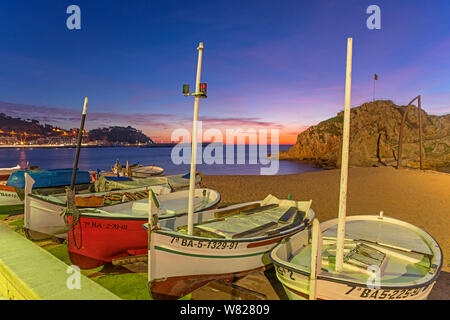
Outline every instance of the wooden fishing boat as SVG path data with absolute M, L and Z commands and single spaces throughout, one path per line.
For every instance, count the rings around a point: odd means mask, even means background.
M 115 161 L 117 162 L 111 168 L 111 172 L 103 172 L 103 174 L 109 176 L 109 175 L 122 176 L 128 176 L 136 178 L 144 178 L 161 175 L 164 171 L 164 169 L 160 167 L 154 165 L 150 166 L 145 166 L 139 163 L 135 164 L 129 165 L 127 160 L 127 165 L 123 166 L 119 161 Z
M 188 217 L 184 216 L 165 219 L 152 224 L 150 235 L 149 260 L 149 288 L 154 299 L 174 299 L 179 298 L 212 281 L 220 279 L 225 280 L 239 278 L 256 271 L 262 270 L 271 263 L 268 257 L 269 251 L 281 240 L 303 230 L 314 217 L 314 211 L 310 208 L 311 201 L 280 200 L 270 194 L 265 200 L 239 204 L 221 209 L 207 211 L 196 215 L 193 227 L 193 234 L 189 236 L 187 228 Z
M 315 278 L 315 299 L 352 300 L 399 300 L 426 299 L 433 287 L 442 265 L 442 252 L 436 241 L 427 233 L 414 225 L 392 218 L 375 215 L 362 215 L 346 217 L 343 272 L 335 271 L 337 226 L 338 218 L 320 224 L 323 241 L 317 253 L 317 263 Z M 290 299 L 309 299 L 311 286 L 311 270 L 312 242 L 306 229 L 281 243 L 271 252 L 270 257 L 276 267 L 277 276 Z
M 140 166 L 132 167 L 131 169 L 132 173 L 132 177 L 139 178 L 143 178 L 160 175 L 164 172 L 164 169 L 160 167 L 154 166 L 146 166 L 138 165 Z
M 0 168 L 0 181 L 4 181 L 8 180 L 8 179 L 11 174 L 12 173 L 19 170 L 23 170 L 22 169 L 20 165 L 17 165 L 17 166 L 9 168 Z
M 63 193 L 65 186 L 70 185 L 70 181 L 72 173 L 72 169 L 56 169 L 52 170 L 22 170 L 13 172 L 5 185 L 0 185 L 0 214 L 4 213 L 13 214 L 23 213 L 24 208 L 25 188 L 25 174 L 29 174 L 36 181 L 34 191 L 32 192 L 42 194 L 50 194 Z M 78 171 L 76 182 L 76 190 L 88 190 L 91 185 L 91 179 L 89 173 L 86 171 Z
M 274 248 L 270 256 L 276 267 L 277 276 L 290 299 L 296 299 L 399 300 L 426 299 L 431 291 L 442 266 L 442 252 L 438 244 L 429 234 L 417 227 L 406 222 L 383 216 L 382 210 L 379 215 L 358 215 L 346 217 L 346 211 L 350 126 L 350 105 L 352 62 L 352 38 L 348 38 L 347 47 L 347 60 L 342 147 L 341 176 L 338 218 L 320 224 L 315 218 L 311 238 L 307 231 L 296 234 Z
M 94 209 L 80 209 L 76 217 L 70 214 L 68 216 L 68 225 L 72 227 L 68 234 L 68 248 L 71 261 L 81 268 L 93 268 L 104 264 L 121 257 L 147 254 L 148 246 L 148 234 L 143 225 L 148 219 L 149 201 L 145 199 Z M 160 206 L 160 217 L 162 221 L 169 218 L 173 219 L 187 214 L 188 191 L 179 191 L 168 194 L 159 195 Z M 220 200 L 220 194 L 216 191 L 209 189 L 196 189 L 194 211 L 198 212 L 216 207 Z
M 44 194 L 37 194 L 33 192 L 33 186 L 35 182 L 32 177 L 26 174 L 24 225 L 27 237 L 33 240 L 39 240 L 53 236 L 59 238 L 66 239 L 68 228 L 63 214 L 67 205 L 67 198 L 66 193 L 52 194 L 48 195 Z M 166 184 L 150 186 L 145 185 L 129 188 L 125 185 L 121 190 L 120 188 L 106 191 L 92 192 L 82 192 L 75 195 L 75 205 L 80 208 L 104 207 L 115 204 L 147 198 L 149 189 L 158 195 L 170 193 L 172 188 Z

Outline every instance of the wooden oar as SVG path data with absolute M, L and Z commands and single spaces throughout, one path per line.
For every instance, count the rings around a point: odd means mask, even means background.
M 80 148 L 81 146 L 84 127 L 84 126 L 86 115 L 88 101 L 88 97 L 85 97 L 85 99 L 82 113 L 82 117 L 79 131 L 78 138 L 76 153 L 73 170 L 72 175 L 71 184 L 70 188 L 72 189 L 70 190 L 76 190 L 74 189 L 76 178 L 76 172 L 78 168 L 78 164 L 80 152 Z

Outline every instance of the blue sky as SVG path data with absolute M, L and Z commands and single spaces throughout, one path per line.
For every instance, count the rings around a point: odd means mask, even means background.
M 173 129 L 180 126 L 190 126 L 194 100 L 181 96 L 181 85 L 189 82 L 194 87 L 198 41 L 205 44 L 202 80 L 208 83 L 208 99 L 200 101 L 200 118 L 210 126 L 221 128 L 229 126 L 280 128 L 284 142 L 294 142 L 297 134 L 306 127 L 333 116 L 342 109 L 344 97 L 346 37 L 353 36 L 353 62 L 352 107 L 372 100 L 373 74 L 377 72 L 376 98 L 390 99 L 399 104 L 406 104 L 418 94 L 422 94 L 423 108 L 431 114 L 450 113 L 450 1 L 417 1 L 413 0 L 379 1 L 346 0 L 334 1 L 164 1 L 28 1 L 16 0 L 0 3 L 0 111 L 16 116 L 37 118 L 48 123 L 58 123 L 65 127 L 77 124 L 84 96 L 89 96 L 88 128 L 115 124 L 136 126 L 157 140 L 168 140 Z M 81 30 L 66 29 L 66 9 L 71 3 L 81 7 Z M 371 3 L 381 7 L 381 30 L 368 30 L 366 9 Z

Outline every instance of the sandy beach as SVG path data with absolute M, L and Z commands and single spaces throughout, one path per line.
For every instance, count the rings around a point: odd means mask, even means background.
M 347 215 L 372 214 L 378 214 L 382 210 L 385 215 L 403 220 L 422 228 L 436 239 L 442 249 L 444 256 L 442 271 L 429 299 L 450 299 L 450 243 L 449 238 L 450 226 L 450 174 L 431 171 L 422 171 L 411 169 L 404 169 L 398 170 L 391 167 L 372 167 L 368 168 L 349 168 Z M 220 191 L 222 198 L 221 205 L 264 199 L 269 193 L 281 198 L 286 198 L 291 193 L 294 200 L 313 200 L 312 206 L 320 222 L 335 218 L 338 214 L 338 205 L 340 170 L 336 169 L 290 175 L 268 176 L 205 176 L 201 185 Z M 240 281 L 241 286 L 263 293 L 270 299 L 279 299 L 280 294 L 276 293 L 263 273 L 256 275 L 252 275 Z M 210 285 L 198 290 L 193 294 L 193 298 L 200 299 L 211 299 L 211 291 L 217 292 Z M 213 299 L 230 298 L 216 293 Z

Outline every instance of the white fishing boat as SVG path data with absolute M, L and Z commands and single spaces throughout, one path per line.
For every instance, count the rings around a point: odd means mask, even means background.
M 271 195 L 260 201 L 243 203 L 220 209 L 207 211 L 195 215 L 192 236 L 188 232 L 188 215 L 164 219 L 157 222 L 153 219 L 150 235 L 149 258 L 149 288 L 154 299 L 174 299 L 179 298 L 206 284 L 211 281 L 217 280 L 235 279 L 257 271 L 264 270 L 269 263 L 268 253 L 279 241 L 304 229 L 314 216 L 314 211 L 310 208 L 311 201 L 280 200 Z M 153 208 L 152 215 L 158 215 L 159 209 Z
M 271 252 L 270 257 L 276 268 L 277 276 L 290 299 L 309 299 L 312 286 L 316 285 L 314 297 L 310 298 L 329 300 L 351 300 L 355 299 L 370 300 L 397 300 L 426 299 L 431 291 L 440 271 L 442 263 L 442 252 L 437 243 L 429 234 L 412 224 L 384 216 L 374 215 L 346 216 L 343 271 L 339 272 L 335 271 L 336 251 L 336 241 L 338 218 L 319 224 L 323 239 L 320 252 L 316 252 L 317 260 L 317 272 L 312 276 L 316 280 L 311 282 L 311 272 L 312 244 L 310 233 L 306 229 L 281 243 Z
M 160 167 L 154 165 L 150 166 L 145 166 L 141 164 L 137 164 L 129 165 L 128 160 L 126 166 L 124 166 L 117 160 L 114 166 L 111 166 L 111 172 L 102 172 L 103 175 L 108 176 L 129 176 L 135 178 L 144 178 L 161 175 L 164 171 L 164 169 Z
M 67 225 L 63 213 L 67 205 L 67 198 L 66 193 L 49 195 L 42 195 L 33 193 L 34 180 L 26 173 L 25 196 L 24 225 L 27 236 L 31 239 L 37 240 L 51 236 L 65 239 L 67 235 Z M 152 186 L 144 185 L 139 187 L 129 188 L 123 187 L 108 191 L 91 193 L 87 192 L 83 193 L 78 193 L 75 198 L 76 205 L 80 208 L 87 207 L 94 207 L 98 208 L 125 202 L 147 198 L 149 188 L 155 193 L 159 195 L 166 194 L 171 192 L 170 186 L 166 184 Z
M 131 169 L 132 173 L 132 177 L 137 178 L 144 178 L 148 177 L 161 175 L 164 171 L 164 169 L 160 167 L 154 166 L 145 166 L 139 165 L 141 166 L 133 167 Z
M 348 38 L 347 61 L 341 175 L 339 206 L 338 218 L 319 224 L 318 220 L 313 221 L 312 233 L 308 231 L 300 232 L 276 246 L 269 256 L 276 267 L 277 276 L 290 299 L 377 300 L 405 300 L 426 299 L 432 289 L 442 267 L 442 252 L 438 244 L 429 234 L 417 227 L 406 222 L 384 216 L 382 211 L 377 215 L 358 215 L 346 217 L 346 210 L 350 122 L 350 107 L 352 51 L 352 39 Z
M 188 214 L 183 216 L 159 220 L 159 205 L 156 196 L 149 197 L 149 246 L 148 250 L 149 270 L 149 288 L 154 299 L 170 299 L 179 298 L 212 280 L 238 278 L 252 272 L 264 269 L 270 262 L 267 255 L 277 242 L 304 229 L 307 224 L 314 216 L 310 201 L 280 200 L 271 195 L 261 201 L 240 204 L 217 210 L 207 211 L 194 215 L 196 188 L 197 125 L 200 98 L 206 98 L 206 84 L 200 84 L 203 43 L 199 43 L 199 51 L 195 94 L 190 94 L 187 84 L 183 86 L 183 94 L 195 96 L 193 125 L 191 141 L 191 166 L 189 176 Z

